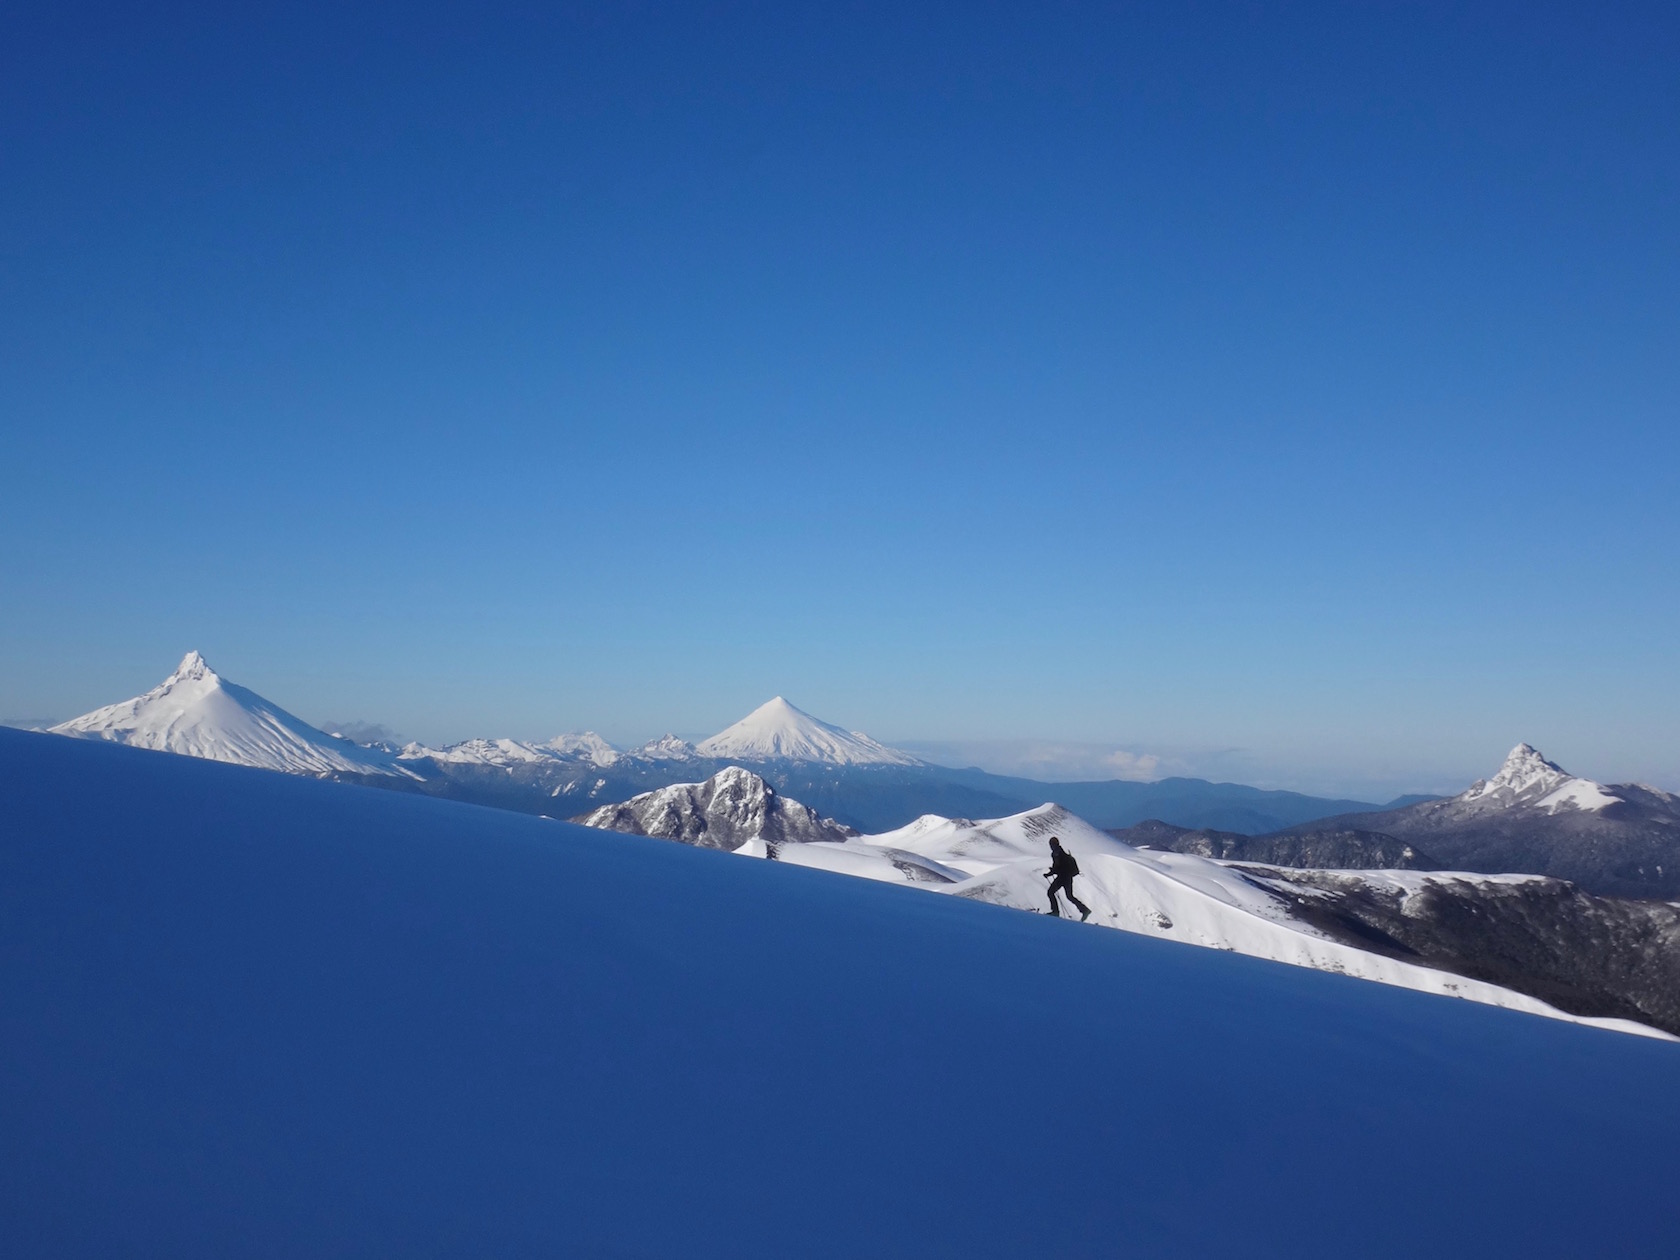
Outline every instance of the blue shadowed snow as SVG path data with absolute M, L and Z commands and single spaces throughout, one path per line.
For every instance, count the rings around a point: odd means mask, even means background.
M 1680 1169 L 1680 1047 L 814 871 L 421 798 L 0 729 L 0 1207 L 8 1255 L 862 1256 L 867 1255 L 1670 1255 Z

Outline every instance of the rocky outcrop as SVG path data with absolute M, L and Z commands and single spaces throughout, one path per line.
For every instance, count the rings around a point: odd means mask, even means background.
M 846 841 L 856 833 L 793 799 L 781 796 L 761 777 L 741 767 L 727 767 L 702 783 L 674 785 L 645 793 L 620 804 L 605 806 L 572 819 L 588 826 L 678 841 L 696 846 L 733 850 L 752 840 L 763 840 L 769 847 L 791 842 Z

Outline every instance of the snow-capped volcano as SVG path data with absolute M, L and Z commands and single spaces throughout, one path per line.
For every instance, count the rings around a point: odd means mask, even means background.
M 1527 743 L 1521 743 L 1510 752 L 1500 769 L 1491 779 L 1479 780 L 1456 799 L 1481 811 L 1492 808 L 1535 807 L 1553 814 L 1562 809 L 1600 810 L 1621 800 L 1596 782 L 1571 775 Z
M 888 765 L 911 766 L 924 764 L 907 753 L 884 746 L 860 732 L 852 732 L 813 717 L 777 696 L 728 728 L 700 743 L 696 751 L 703 757 L 750 761 L 784 760 L 849 765 Z
M 222 679 L 197 651 L 190 651 L 165 681 L 144 695 L 96 710 L 51 728 L 54 734 L 109 741 L 150 749 L 293 773 L 413 776 L 387 754 L 323 732 L 245 688 Z

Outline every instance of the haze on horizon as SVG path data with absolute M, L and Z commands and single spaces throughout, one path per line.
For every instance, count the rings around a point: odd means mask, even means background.
M 531 13 L 297 4 L 200 17 L 53 8 L 18 14 L 0 55 L 0 279 L 0 713 L 61 719 L 147 690 L 189 649 L 309 721 L 371 721 L 428 742 L 593 728 L 618 743 L 719 730 L 778 692 L 815 715 L 895 745 L 1070 778 L 1109 758 L 1123 777 L 1184 773 L 1368 799 L 1463 788 L 1525 740 L 1579 775 L 1680 789 L 1680 355 L 1680 18 L 1670 6 L 1128 6 L 1014 12 L 939 5 Z

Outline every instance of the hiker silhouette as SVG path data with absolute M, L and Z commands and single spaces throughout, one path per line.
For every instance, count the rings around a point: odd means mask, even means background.
M 1075 858 L 1062 847 L 1058 838 L 1052 835 L 1049 842 L 1051 851 L 1051 869 L 1046 873 L 1052 880 L 1048 892 L 1051 915 L 1061 917 L 1057 896 L 1058 889 L 1065 893 L 1069 902 L 1081 912 L 1081 921 L 1088 920 L 1091 910 L 1074 895 L 1072 888 L 1073 878 L 1079 874 L 1079 867 Z

